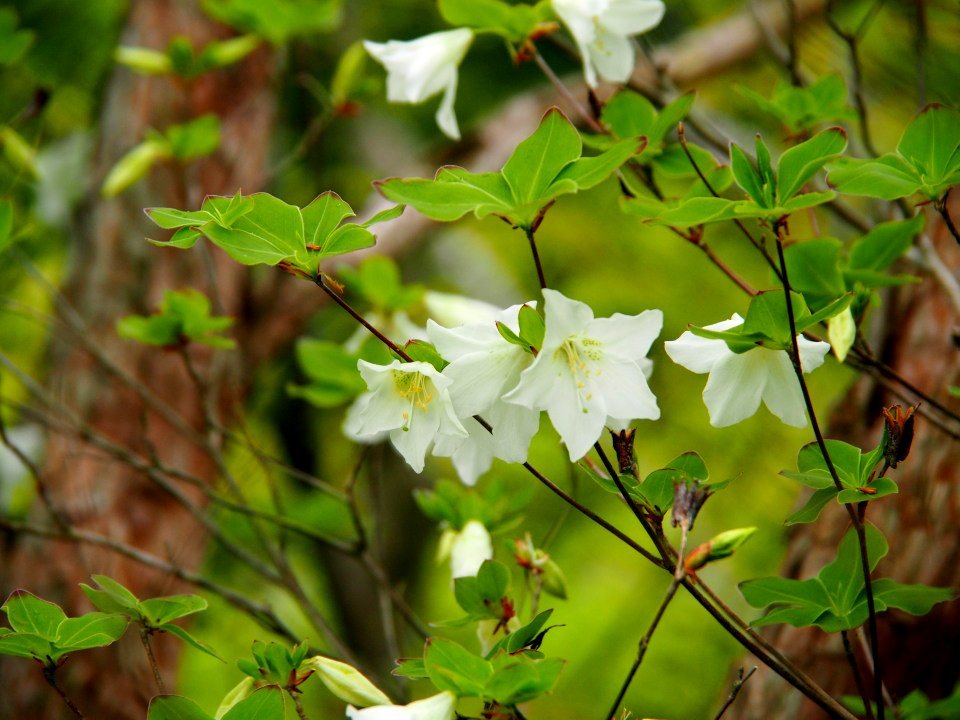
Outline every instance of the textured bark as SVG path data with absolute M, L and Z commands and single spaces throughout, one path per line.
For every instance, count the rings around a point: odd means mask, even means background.
M 960 478 L 960 443 L 921 418 L 917 421 L 917 434 L 908 461 L 888 474 L 900 487 L 899 494 L 869 505 L 867 519 L 885 532 L 891 551 L 878 567 L 874 577 L 890 577 L 902 582 L 958 587 L 960 583 L 960 545 L 957 541 L 958 485 Z M 959 320 L 945 290 L 930 277 L 921 285 L 903 288 L 886 298 L 882 326 L 876 333 L 883 360 L 932 397 L 945 400 L 947 386 L 957 384 L 960 359 L 954 335 Z M 960 633 L 960 608 L 956 602 L 940 604 L 928 615 L 918 619 L 895 610 L 879 615 L 881 662 L 886 686 L 896 700 L 918 687 L 934 699 L 949 695 L 960 678 L 960 657 L 955 646 Z M 777 626 L 766 633 L 768 639 L 833 695 L 857 694 L 839 637 L 816 630 Z M 882 430 L 881 408 L 897 400 L 865 375 L 839 404 L 831 419 L 828 435 L 869 449 L 878 443 Z M 795 578 L 812 577 L 835 556 L 836 547 L 849 526 L 848 516 L 839 506 L 830 506 L 817 524 L 797 526 L 792 532 L 783 575 Z M 750 718 L 822 718 L 824 713 L 763 667 L 745 688 L 727 717 Z M 937 220 L 929 222 L 936 247 L 955 274 L 960 266 L 960 249 Z M 856 642 L 858 661 L 869 686 L 872 677 Z M 960 409 L 955 399 L 947 402 L 954 410 Z
M 152 171 L 148 179 L 115 200 L 92 196 L 74 239 L 71 277 L 66 294 L 88 326 L 88 336 L 114 361 L 159 396 L 194 428 L 202 427 L 201 403 L 179 355 L 119 339 L 113 329 L 118 318 L 131 312 L 148 313 L 160 302 L 164 290 L 196 286 L 212 297 L 223 313 L 242 314 L 247 286 L 245 269 L 220 254 L 185 253 L 151 247 L 143 238 L 157 231 L 144 219 L 143 206 L 197 207 L 203 193 L 253 192 L 266 175 L 267 150 L 275 111 L 272 88 L 275 60 L 269 51 L 261 49 L 233 68 L 206 75 L 188 84 L 161 78 L 147 79 L 119 67 L 110 81 L 104 107 L 96 169 L 96 186 L 116 160 L 139 140 L 147 127 L 161 128 L 213 111 L 222 121 L 222 146 L 215 155 L 184 168 L 172 164 Z M 55 504 L 75 527 L 99 532 L 192 569 L 199 563 L 206 538 L 199 524 L 176 500 L 131 468 L 103 456 L 78 439 L 52 436 L 43 473 Z M 205 479 L 213 479 L 214 468 L 207 454 L 144 406 L 141 398 L 66 338 L 55 350 L 52 392 L 96 431 L 148 458 L 153 452 L 167 464 Z M 62 603 L 70 615 L 91 609 L 76 585 L 94 573 L 110 575 L 143 597 L 183 590 L 168 578 L 105 551 L 20 537 L 3 564 L 1 588 L 25 586 L 40 595 Z M 155 685 L 139 640 L 131 630 L 121 643 L 107 650 L 76 654 L 59 673 L 59 681 L 89 718 L 142 718 Z M 230 33 L 206 19 L 194 3 L 171 0 L 140 0 L 132 5 L 122 44 L 163 48 L 174 34 L 187 34 L 199 46 Z M 41 718 L 68 717 L 67 709 L 42 681 L 38 667 L 16 660 L 0 665 L 4 688 L 0 717 Z M 237 368 L 210 353 L 194 354 L 200 371 L 209 375 L 217 406 L 227 415 L 243 391 Z M 159 636 L 153 642 L 170 684 L 176 645 Z M 194 501 L 202 505 L 197 488 L 181 487 Z

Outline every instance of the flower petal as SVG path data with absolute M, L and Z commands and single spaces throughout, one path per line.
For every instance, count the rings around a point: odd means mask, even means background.
M 441 101 L 434 118 L 442 132 L 453 140 L 461 140 L 461 135 L 454 109 L 458 80 L 457 68 L 453 68 L 447 80 Z
M 763 351 L 767 356 L 768 378 L 762 395 L 765 406 L 784 423 L 796 427 L 805 427 L 807 423 L 806 409 L 801 389 L 793 366 L 786 351 L 768 351 Z M 759 350 L 750 352 L 762 352 Z
M 733 354 L 724 341 L 699 337 L 688 330 L 675 340 L 665 342 L 664 346 L 668 356 L 676 363 L 693 372 L 700 374 L 710 372 L 718 361 Z M 731 319 L 707 326 L 706 329 L 721 331 L 728 330 L 741 324 L 743 320 L 737 313 Z
M 544 309 L 545 325 L 545 336 L 541 354 L 551 353 L 558 348 L 567 338 L 582 333 L 594 318 L 593 310 L 587 304 L 568 298 L 559 292 L 551 289 L 544 289 L 543 294 L 545 301 Z
M 737 423 L 753 415 L 759 407 L 762 394 L 767 378 L 767 366 L 760 353 L 769 352 L 759 348 L 739 355 L 731 353 L 718 361 L 712 369 L 702 397 L 709 411 L 711 425 L 718 427 L 726 427 Z
M 659 419 L 660 413 L 656 398 L 649 388 L 642 369 L 637 363 L 630 361 L 604 362 L 602 373 L 588 381 L 588 388 L 594 393 L 604 397 L 607 415 L 613 418 L 624 419 Z
M 825 361 L 826 356 L 830 350 L 830 344 L 822 341 L 812 341 L 802 336 L 797 337 L 802 369 L 804 373 L 808 373 L 820 367 Z
M 616 33 L 605 27 L 600 27 L 597 32 L 595 40 L 588 47 L 589 58 L 600 77 L 609 82 L 624 83 L 629 79 L 633 71 L 635 62 L 635 55 L 633 46 L 628 37 Z
M 660 333 L 663 323 L 663 312 L 656 308 L 633 316 L 616 313 L 608 318 L 593 319 L 584 332 L 586 336 L 603 342 L 605 354 L 615 354 L 621 358 L 637 361 L 646 357 L 654 341 Z
M 662 20 L 665 10 L 665 4 L 660 0 L 609 0 L 607 7 L 602 14 L 603 25 L 616 34 L 627 36 L 643 33 L 657 26 Z

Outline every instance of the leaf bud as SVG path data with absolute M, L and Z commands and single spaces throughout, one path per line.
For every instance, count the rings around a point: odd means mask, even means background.
M 914 435 L 915 415 L 914 417 L 915 407 L 909 407 L 905 409 L 898 404 L 882 410 L 885 422 L 882 441 L 881 442 L 885 461 L 891 468 L 895 468 L 908 457 Z

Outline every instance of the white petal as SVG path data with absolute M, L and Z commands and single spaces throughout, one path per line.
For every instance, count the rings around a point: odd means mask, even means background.
M 548 416 L 567 448 L 571 461 L 578 460 L 586 454 L 601 435 L 608 414 L 602 397 L 595 395 L 588 397 L 590 393 L 584 393 L 576 387 L 575 380 L 571 375 L 556 384 L 554 393 L 543 400 Z
M 467 417 L 462 422 L 468 433 L 467 437 L 459 437 L 452 435 L 438 435 L 433 452 L 437 457 L 450 457 L 461 480 L 465 485 L 473 486 L 479 477 L 491 467 L 494 456 L 494 437 L 474 419 Z
M 825 361 L 826 356 L 830 349 L 830 345 L 822 341 L 812 341 L 802 336 L 797 337 L 802 369 L 804 373 L 808 373 L 820 367 Z
M 599 393 L 605 400 L 607 414 L 613 418 L 628 419 L 659 419 L 660 413 L 656 398 L 648 386 L 642 369 L 637 363 L 629 361 L 610 361 L 603 363 L 602 373 L 587 384 L 593 393 Z
M 512 390 L 502 397 L 505 402 L 524 406 L 533 410 L 541 410 L 546 408 L 546 401 L 554 392 L 555 386 L 569 374 L 566 363 L 552 354 L 541 352 L 530 366 L 522 372 L 518 385 Z
M 545 337 L 541 355 L 552 351 L 560 347 L 563 341 L 572 336 L 580 334 L 594 318 L 593 311 L 587 304 L 567 298 L 563 294 L 546 288 L 543 292 L 545 300 L 544 312 L 545 322 Z
M 718 361 L 733 354 L 724 341 L 699 337 L 688 330 L 675 340 L 665 342 L 664 347 L 669 357 L 676 363 L 695 373 L 705 373 L 710 371 Z M 728 330 L 741 324 L 744 320 L 736 313 L 731 319 L 707 326 L 706 329 L 720 331 Z
M 500 401 L 494 404 L 490 410 L 487 419 L 493 427 L 494 451 L 495 456 L 507 462 L 521 463 L 526 461 L 530 442 L 539 429 L 540 412 L 521 406 Z
M 603 26 L 597 33 L 593 42 L 588 47 L 589 56 L 600 77 L 610 82 L 619 83 L 625 83 L 630 77 L 634 68 L 635 58 L 633 45 L 629 39 L 625 36 L 617 34 Z
M 346 711 L 346 716 L 351 720 L 414 720 L 414 716 L 409 709 L 403 706 L 389 705 L 382 705 L 359 709 L 349 705 Z
M 657 26 L 661 21 L 665 11 L 665 4 L 660 0 L 609 0 L 608 6 L 601 15 L 602 23 L 612 32 L 626 36 L 643 33 Z
M 475 576 L 484 561 L 493 557 L 492 542 L 489 533 L 484 525 L 476 520 L 469 520 L 457 535 L 451 547 L 451 568 L 453 577 Z
M 739 355 L 731 353 L 718 361 L 712 370 L 702 397 L 709 411 L 711 426 L 724 427 L 735 424 L 753 415 L 759 407 L 761 397 L 767 378 L 767 366 L 760 354 L 767 351 L 759 348 Z
M 411 720 L 453 720 L 455 715 L 456 697 L 450 692 L 444 692 L 428 698 L 411 703 L 406 707 L 411 713 Z
M 461 135 L 455 113 L 454 106 L 458 80 L 457 68 L 453 68 L 449 77 L 446 81 L 444 92 L 439 106 L 435 115 L 436 122 L 443 133 L 452 139 L 457 140 L 461 140 Z
M 409 424 L 407 429 L 399 428 L 390 431 L 390 440 L 399 453 L 416 473 L 422 472 L 427 450 L 437 433 L 440 423 L 440 415 L 435 412 L 419 413 Z
M 502 346 L 493 351 L 473 353 L 454 361 L 444 369 L 443 374 L 452 381 L 450 393 L 457 414 L 461 417 L 484 413 L 508 391 L 518 384 L 523 370 L 532 364 L 535 358 L 518 346 L 502 341 Z
M 501 311 L 498 307 L 489 303 L 476 299 L 449 293 L 427 290 L 424 294 L 423 301 L 429 316 L 441 326 L 452 327 L 483 322 L 494 322 Z
M 646 357 L 654 341 L 660 333 L 663 323 L 663 312 L 657 309 L 645 311 L 637 315 L 631 316 L 616 313 L 610 317 L 593 320 L 583 332 L 586 336 L 603 342 L 605 354 L 615 354 L 619 357 L 636 361 Z
M 807 423 L 806 409 L 801 390 L 794 368 L 786 352 L 762 350 L 767 357 L 768 377 L 763 393 L 763 400 L 766 407 L 784 423 L 796 427 L 805 427 Z M 750 352 L 762 352 L 759 350 Z

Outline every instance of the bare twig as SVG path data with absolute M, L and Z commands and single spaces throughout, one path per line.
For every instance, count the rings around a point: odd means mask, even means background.
M 731 691 L 724 704 L 720 709 L 713 720 L 721 720 L 727 710 L 735 701 L 744 685 L 757 670 L 757 666 L 755 666 L 745 674 L 743 668 L 738 669 L 738 678 L 732 687 Z

